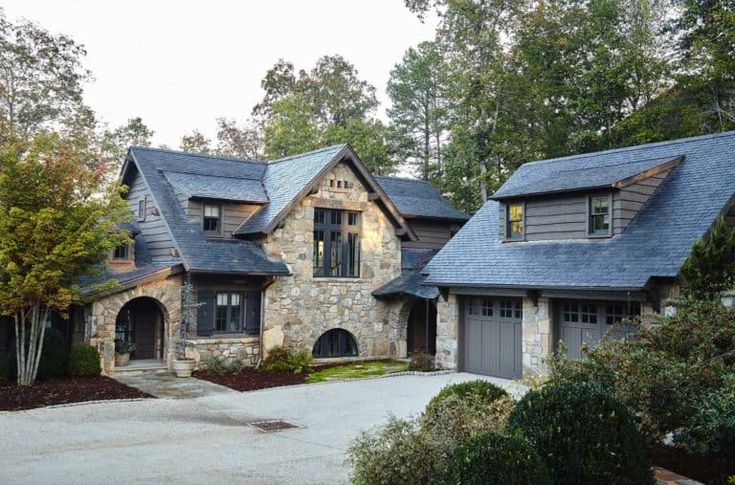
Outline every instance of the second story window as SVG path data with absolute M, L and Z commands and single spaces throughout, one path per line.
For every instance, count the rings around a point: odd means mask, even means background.
M 512 203 L 507 205 L 506 222 L 506 239 L 521 240 L 524 236 L 524 204 L 522 203 Z
M 594 196 L 589 198 L 588 206 L 589 208 L 589 221 L 588 232 L 590 235 L 601 236 L 608 236 L 610 233 L 610 198 L 607 196 Z
M 314 213 L 314 239 L 313 262 L 313 276 L 318 277 L 359 277 L 360 273 L 360 214 L 356 212 L 350 212 L 332 209 L 315 208 Z
M 112 257 L 113 261 L 127 261 L 131 260 L 132 253 L 131 248 L 129 244 L 123 244 L 116 247 L 113 251 Z
M 216 204 L 203 204 L 203 231 L 208 234 L 215 235 L 220 234 L 222 225 L 221 223 L 222 207 Z
M 147 204 L 147 197 L 144 197 L 138 201 L 138 213 L 137 217 L 138 221 L 142 222 L 146 220 Z

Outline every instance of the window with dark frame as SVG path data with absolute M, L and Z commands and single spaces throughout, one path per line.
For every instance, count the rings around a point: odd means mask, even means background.
M 237 333 L 243 330 L 243 317 L 244 312 L 242 307 L 244 300 L 240 292 L 217 292 L 215 300 L 215 325 L 214 330 L 218 332 Z
M 340 328 L 336 328 L 328 331 L 321 335 L 314 345 L 312 355 L 316 358 L 345 357 L 358 356 L 358 351 L 357 344 L 353 335 L 349 332 Z
M 203 206 L 203 232 L 210 234 L 220 234 L 221 232 L 222 206 L 217 204 L 205 204 Z
M 524 203 L 512 203 L 507 205 L 506 212 L 506 238 L 516 240 L 524 238 Z
M 591 235 L 598 235 L 607 236 L 610 232 L 610 198 L 607 196 L 591 196 L 588 203 L 589 209 L 589 222 L 588 233 Z
M 338 277 L 355 278 L 360 276 L 360 214 L 356 212 L 351 212 L 333 209 L 315 208 L 314 213 L 314 238 L 313 261 L 313 277 Z
M 137 218 L 139 222 L 142 222 L 146 220 L 147 204 L 147 197 L 143 197 L 143 198 L 139 200 L 138 207 L 138 214 Z
M 129 261 L 131 258 L 131 249 L 129 244 L 123 244 L 118 246 L 113 250 L 112 259 L 115 261 Z

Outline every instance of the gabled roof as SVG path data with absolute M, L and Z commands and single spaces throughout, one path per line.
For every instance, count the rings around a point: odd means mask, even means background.
M 282 262 L 269 259 L 261 245 L 252 242 L 235 240 L 210 240 L 205 237 L 198 223 L 189 220 L 177 198 L 173 187 L 165 177 L 164 172 L 186 171 L 200 174 L 204 171 L 226 176 L 249 174 L 255 175 L 264 173 L 266 167 L 264 163 L 227 158 L 223 158 L 140 147 L 131 147 L 122 173 L 125 178 L 130 164 L 134 165 L 149 188 L 155 204 L 161 212 L 165 224 L 179 253 L 186 270 L 204 272 L 226 272 L 256 274 L 289 274 L 288 267 Z
M 500 189 L 489 198 L 496 200 L 575 191 L 619 188 L 627 182 L 668 170 L 682 161 L 680 154 L 642 159 L 635 153 L 629 153 L 627 157 L 620 158 L 615 157 L 608 160 L 584 159 L 561 159 L 533 162 L 522 165 Z
M 602 289 L 634 290 L 645 288 L 652 277 L 676 277 L 694 242 L 705 234 L 716 219 L 732 203 L 735 189 L 735 131 L 720 134 L 651 144 L 568 157 L 529 164 L 524 170 L 529 176 L 534 169 L 545 173 L 560 168 L 577 167 L 584 170 L 613 166 L 632 160 L 672 160 L 683 155 L 683 161 L 674 168 L 621 234 L 602 240 L 575 240 L 504 243 L 499 240 L 499 202 L 490 201 L 457 233 L 423 270 L 427 277 L 425 283 L 441 286 Z
M 429 181 L 413 179 L 379 176 L 374 177 L 405 218 L 421 218 L 444 219 L 459 221 L 465 221 L 469 219 L 469 215 L 453 207 Z

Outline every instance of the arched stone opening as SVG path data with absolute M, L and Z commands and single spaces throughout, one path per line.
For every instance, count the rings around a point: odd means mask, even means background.
M 420 299 L 416 299 L 413 303 L 407 317 L 407 330 L 406 334 L 407 352 L 409 356 L 416 353 L 427 353 L 435 356 L 436 350 L 437 322 L 437 311 L 435 303 L 430 300 Z
M 359 355 L 357 341 L 353 334 L 346 330 L 341 328 L 333 328 L 323 333 L 314 344 L 312 353 L 315 358 L 355 357 Z
M 165 353 L 167 312 L 162 303 L 154 298 L 144 296 L 131 299 L 122 306 L 117 315 L 115 325 L 115 340 L 121 340 L 135 345 L 135 350 L 131 355 L 131 360 L 164 360 Z

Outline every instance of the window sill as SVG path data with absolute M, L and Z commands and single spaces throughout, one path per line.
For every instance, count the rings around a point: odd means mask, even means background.
M 316 276 L 312 276 L 312 281 L 333 282 L 352 282 L 350 283 L 359 282 L 364 282 L 368 280 L 358 277 L 334 277 L 332 276 L 328 277 Z
M 259 341 L 259 335 L 246 334 L 242 334 L 215 334 L 208 336 L 200 335 L 193 339 L 189 339 L 188 342 L 194 344 L 205 344 L 221 343 L 225 344 L 232 343 L 255 343 Z

